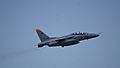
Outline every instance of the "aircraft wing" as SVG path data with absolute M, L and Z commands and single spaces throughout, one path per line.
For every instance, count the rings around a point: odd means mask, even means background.
M 62 36 L 64 37 L 59 37 L 54 40 L 56 41 L 64 41 L 64 40 L 73 38 L 73 36 Z

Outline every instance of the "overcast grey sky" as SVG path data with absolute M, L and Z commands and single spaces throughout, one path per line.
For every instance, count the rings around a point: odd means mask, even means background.
M 120 68 L 120 29 L 120 1 L 118 0 L 0 0 L 0 68 Z M 61 36 L 66 35 L 70 33 L 78 31 L 83 32 L 103 32 L 101 36 L 97 38 L 86 41 L 83 41 L 79 44 L 72 46 L 61 48 L 63 47 L 55 47 L 53 48 L 45 47 L 38 49 L 33 45 L 35 45 L 40 42 L 40 41 L 35 31 L 35 27 L 40 27 L 44 32 L 50 36 Z

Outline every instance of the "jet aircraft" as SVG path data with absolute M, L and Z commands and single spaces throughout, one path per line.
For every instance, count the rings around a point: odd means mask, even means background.
M 60 37 L 50 37 L 48 36 L 42 31 L 38 28 L 36 28 L 36 31 L 41 41 L 41 42 L 37 44 L 37 47 L 40 48 L 47 45 L 47 46 L 51 47 L 58 46 L 65 47 L 63 46 L 68 46 L 80 43 L 80 41 L 85 40 L 86 40 L 98 37 L 100 35 L 96 33 L 90 33 L 82 32 L 84 33 L 78 32 L 73 33 Z

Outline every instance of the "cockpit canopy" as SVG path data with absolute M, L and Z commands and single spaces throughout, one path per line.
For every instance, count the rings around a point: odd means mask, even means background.
M 89 33 L 85 32 L 87 33 L 83 32 L 84 33 L 80 32 L 74 32 L 76 33 L 72 33 L 72 35 L 87 35 Z

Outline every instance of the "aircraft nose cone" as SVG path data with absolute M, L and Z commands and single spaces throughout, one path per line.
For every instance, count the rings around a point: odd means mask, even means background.
M 98 34 L 94 34 L 94 37 L 98 37 L 100 35 Z
M 93 33 L 88 35 L 88 39 L 95 38 L 101 35 Z
M 94 38 L 99 36 L 99 34 L 93 34 L 92 37 Z

